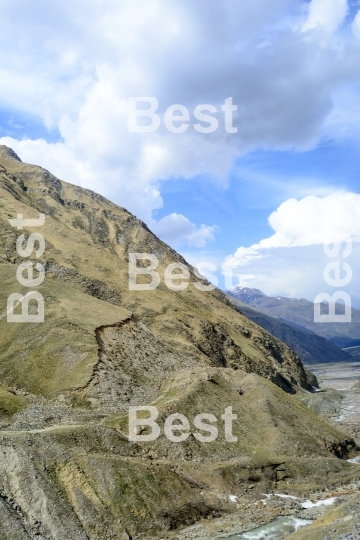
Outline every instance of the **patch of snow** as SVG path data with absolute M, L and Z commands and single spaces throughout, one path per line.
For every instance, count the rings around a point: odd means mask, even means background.
M 331 498 L 320 500 L 315 503 L 309 500 L 304 501 L 302 504 L 302 508 L 307 509 L 317 507 L 324 505 L 328 506 L 333 504 L 337 498 L 338 497 L 331 497 Z
M 356 414 L 353 410 L 352 412 L 345 412 L 337 418 L 335 418 L 335 421 L 339 422 L 345 420 L 346 417 L 351 415 Z

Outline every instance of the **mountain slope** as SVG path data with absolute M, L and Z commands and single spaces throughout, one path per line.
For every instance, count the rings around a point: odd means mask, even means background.
M 352 357 L 345 351 L 337 347 L 330 341 L 308 330 L 304 327 L 300 327 L 296 325 L 292 326 L 283 321 L 270 316 L 238 300 L 230 292 L 229 296 L 237 309 L 253 321 L 273 335 L 288 345 L 297 353 L 304 364 L 313 364 L 352 361 Z
M 9 223 L 9 218 L 15 218 L 18 213 L 31 218 L 41 212 L 46 215 L 46 224 L 40 229 L 46 241 L 46 251 L 40 259 L 46 269 L 45 283 L 58 282 L 65 292 L 69 286 L 105 302 L 127 309 L 142 320 L 171 349 L 181 356 L 185 364 L 201 362 L 211 365 L 242 368 L 265 376 L 288 390 L 295 384 L 308 388 L 307 374 L 297 356 L 286 346 L 269 335 L 234 309 L 226 296 L 217 289 L 207 292 L 197 290 L 193 284 L 198 281 L 193 269 L 174 251 L 152 234 L 144 224 L 126 211 L 93 192 L 62 182 L 40 167 L 24 164 L 3 146 L 0 150 L 0 187 L 1 197 L 0 220 L 3 233 L 0 242 L 0 260 L 4 272 L 10 275 L 22 261 L 15 249 L 18 232 Z M 149 253 L 158 257 L 161 281 L 157 290 L 143 291 L 130 291 L 128 273 L 129 253 Z M 188 268 L 191 284 L 181 292 L 170 291 L 163 279 L 165 268 L 173 262 L 183 264 Z M 11 286 L 9 281 L 9 289 L 4 290 L 1 305 L 5 306 Z M 7 370 L 1 367 L 6 357 L 0 356 L 0 378 Z M 22 292 L 14 276 L 14 292 Z M 51 306 L 52 300 L 48 299 L 44 306 Z M 33 363 L 32 352 L 28 357 L 28 362 Z M 17 382 L 25 386 L 25 379 Z

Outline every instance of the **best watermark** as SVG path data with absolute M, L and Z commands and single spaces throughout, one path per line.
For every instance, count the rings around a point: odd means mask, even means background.
M 158 100 L 154 97 L 129 97 L 129 132 L 138 133 L 148 133 L 156 131 L 161 126 L 161 118 L 156 112 L 159 106 Z M 190 126 L 190 112 L 183 104 L 175 104 L 168 107 L 164 114 L 164 124 L 169 132 L 179 134 L 184 133 Z M 219 126 L 219 121 L 217 117 L 213 115 L 219 112 L 217 108 L 210 104 L 202 104 L 194 108 L 194 118 L 200 122 L 193 123 L 193 127 L 197 132 L 206 134 L 215 132 Z M 233 126 L 233 113 L 237 111 L 237 106 L 233 104 L 231 96 L 224 101 L 221 110 L 224 114 L 224 128 L 227 133 L 233 134 L 238 132 L 238 128 Z M 148 105 L 147 109 L 139 108 L 139 103 L 144 103 Z M 147 122 L 139 125 L 138 119 Z
M 44 322 L 44 299 L 39 291 L 30 291 L 25 295 L 18 293 L 14 293 L 9 296 L 7 304 L 7 322 L 12 323 L 39 323 Z M 20 264 L 17 269 L 16 274 L 17 280 L 22 286 L 30 288 L 39 287 L 43 282 L 45 278 L 45 271 L 44 267 L 41 263 L 32 261 L 27 261 Z M 42 256 L 45 250 L 45 241 L 43 237 L 40 233 L 31 233 L 27 239 L 23 233 L 17 238 L 16 247 L 18 255 L 23 258 L 30 257 L 35 249 L 35 256 L 38 258 Z M 18 214 L 16 219 L 9 220 L 10 224 L 20 230 L 24 227 L 39 227 L 45 225 L 45 215 L 40 213 L 38 219 L 24 219 L 22 214 Z M 37 313 L 31 313 L 30 301 L 35 301 L 37 305 Z M 21 302 L 21 314 L 15 314 L 13 310 Z M 34 268 L 38 272 L 38 276 L 34 278 Z M 39 245 L 35 248 L 36 242 Z M 26 271 L 27 276 L 23 275 Z
M 158 266 L 159 262 L 155 255 L 147 253 L 129 253 L 129 290 L 146 291 L 155 290 L 160 284 L 160 275 L 156 270 Z M 185 264 L 178 262 L 174 262 L 167 266 L 164 273 L 164 282 L 169 289 L 175 292 L 183 291 L 188 287 L 190 278 L 190 272 L 188 268 Z M 200 274 L 201 269 L 216 270 L 216 266 L 211 263 L 201 263 L 194 269 L 194 273 L 197 278 L 204 281 L 206 278 Z M 210 283 L 206 284 L 196 281 L 193 284 L 196 289 L 207 292 L 215 289 L 217 284 L 217 280 L 216 276 L 212 276 L 216 281 L 216 285 Z M 137 275 L 147 275 L 151 279 L 150 283 L 137 283 Z M 138 261 L 149 261 L 149 266 L 144 267 L 138 266 Z
M 191 431 L 189 419 L 184 415 L 179 413 L 174 413 L 167 417 L 164 424 L 164 433 L 167 439 L 172 442 L 183 442 L 192 434 L 196 440 L 205 443 L 213 442 L 217 439 L 219 432 L 217 425 L 218 420 L 215 415 L 206 413 L 200 414 L 194 417 L 193 424 L 197 431 Z M 158 439 L 161 433 L 160 425 L 156 421 L 159 415 L 158 409 L 154 406 L 134 406 L 129 408 L 129 440 L 135 442 L 150 442 Z M 226 408 L 221 417 L 224 423 L 224 434 L 226 442 L 237 442 L 238 438 L 233 435 L 233 422 L 237 419 L 237 415 L 232 413 L 232 406 Z M 150 414 L 147 418 L 138 418 L 138 412 L 145 412 Z M 150 431 L 150 433 L 142 433 L 143 430 Z M 207 435 L 203 435 L 204 431 Z
M 352 314 L 351 307 L 351 296 L 345 291 L 341 290 L 335 292 L 332 296 L 327 293 L 321 293 L 317 295 L 314 301 L 314 322 L 325 323 L 350 323 Z M 323 274 L 325 282 L 332 287 L 338 288 L 347 286 L 350 282 L 352 278 L 352 270 L 350 266 L 347 262 L 341 262 L 338 260 L 328 263 L 325 267 Z M 324 244 L 324 251 L 327 256 L 333 258 L 339 256 L 343 243 L 345 244 L 345 248 L 341 254 L 343 259 L 347 258 L 352 252 L 352 239 L 346 235 L 340 234 L 336 236 L 332 247 L 329 243 Z M 339 300 L 344 301 L 344 313 L 336 313 L 336 306 L 339 306 Z M 321 313 L 321 307 L 326 303 L 328 307 L 328 313 Z M 341 275 L 342 270 L 346 275 Z

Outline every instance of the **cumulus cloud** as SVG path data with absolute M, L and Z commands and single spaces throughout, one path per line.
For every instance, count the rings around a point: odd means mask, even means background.
M 239 247 L 233 255 L 227 257 L 222 268 L 224 273 L 228 278 L 227 287 L 238 284 L 261 289 L 268 294 L 311 298 L 324 291 L 329 293 L 329 286 L 324 282 L 323 269 L 330 260 L 323 248 L 323 244 L 332 244 L 336 241 L 344 241 L 339 257 L 340 259 L 346 246 L 345 239 L 350 238 L 352 242 L 350 253 L 346 258 L 353 270 L 353 279 L 349 288 L 353 296 L 360 302 L 360 264 L 359 260 L 360 242 L 360 195 L 355 193 L 339 192 L 324 197 L 308 196 L 300 200 L 290 199 L 281 204 L 269 217 L 269 223 L 275 234 L 249 247 Z
M 90 142 L 97 144 L 91 151 L 101 155 L 110 138 L 122 155 L 122 147 L 126 146 L 127 128 L 127 99 L 131 96 L 157 96 L 161 114 L 171 103 L 182 103 L 192 110 L 201 103 L 211 103 L 219 109 L 225 98 L 231 94 L 238 105 L 237 120 L 239 127 L 237 137 L 227 137 L 222 128 L 211 137 L 203 163 L 223 141 L 226 148 L 233 143 L 237 154 L 260 145 L 282 147 L 312 144 L 318 138 L 323 120 L 331 108 L 331 95 L 334 84 L 355 74 L 343 70 L 343 59 L 351 53 L 355 63 L 359 56 L 353 50 L 344 51 L 344 58 L 336 51 L 319 49 L 317 42 L 310 42 L 294 28 L 293 21 L 302 17 L 302 3 L 296 0 L 277 0 L 270 5 L 264 0 L 243 3 L 227 0 L 220 5 L 215 0 L 179 3 L 174 0 L 143 0 L 101 3 L 97 0 L 79 1 L 75 5 L 68 0 L 63 1 L 61 11 L 56 6 L 35 2 L 31 11 L 25 0 L 5 0 L 2 4 L 2 48 L 11 52 L 2 58 L 2 85 L 0 96 L 2 102 L 43 117 L 45 122 L 58 126 L 66 144 L 76 148 Z M 319 24 L 329 25 L 334 20 L 338 26 L 346 10 L 346 0 L 312 0 L 305 28 Z M 194 130 L 189 129 L 184 137 L 170 137 L 164 129 L 160 139 L 163 146 L 175 161 L 156 171 L 157 175 L 184 174 L 179 167 L 180 160 L 171 149 L 173 142 L 188 141 L 178 153 L 194 151 Z M 130 137 L 134 159 L 129 165 L 130 171 L 152 136 Z M 232 163 L 228 159 L 221 170 L 214 174 L 224 174 Z M 212 159 L 207 168 L 212 174 L 215 165 Z M 14 32 L 23 37 L 14 45 Z M 190 165 L 197 172 L 197 156 Z M 200 135 L 196 140 L 199 144 L 206 138 Z
M 210 241 L 214 239 L 214 235 L 217 229 L 217 226 L 207 226 L 203 224 L 198 228 L 186 217 L 180 214 L 172 213 L 158 221 L 153 228 L 154 232 L 164 240 L 172 245 L 175 242 L 177 246 L 182 243 L 199 248 L 203 247 Z
M 309 6 L 307 18 L 303 24 L 302 29 L 304 31 L 320 28 L 329 34 L 333 34 L 344 21 L 348 11 L 348 7 L 347 0 L 312 0 Z
M 275 231 L 275 235 L 267 239 L 262 240 L 259 244 L 261 248 L 306 246 L 320 244 L 333 241 L 337 234 L 342 234 L 360 240 L 360 195 L 355 193 L 341 192 L 335 192 L 324 197 L 308 196 L 300 200 L 290 199 L 281 204 L 278 209 L 269 216 L 269 224 Z
M 226 289 L 236 285 L 259 289 L 269 296 L 282 296 L 298 298 L 305 298 L 313 302 L 317 295 L 324 292 L 331 295 L 338 290 L 345 290 L 350 296 L 354 307 L 360 308 L 360 274 L 359 270 L 360 243 L 353 242 L 351 254 L 346 258 L 346 262 L 352 270 L 352 279 L 348 285 L 336 288 L 332 287 L 325 281 L 324 270 L 328 264 L 337 261 L 343 262 L 342 251 L 337 259 L 329 258 L 324 252 L 322 245 L 288 248 L 275 248 L 267 250 L 266 256 L 251 260 L 245 265 L 241 267 L 237 266 L 226 268 Z M 341 269 L 341 276 L 346 274 Z
M 17 140 L 10 137 L 1 137 L 0 142 L 14 149 L 17 154 L 21 157 L 22 161 L 38 165 L 39 164 L 50 171 L 59 178 L 70 182 L 74 182 L 78 185 L 90 186 L 95 184 L 94 176 L 87 162 L 83 162 L 76 157 L 74 152 L 63 144 L 59 143 L 48 144 L 46 140 L 42 139 L 32 140 L 31 139 Z
M 347 0 L 312 0 L 304 23 L 304 4 L 299 0 L 254 0 L 250 2 L 203 0 L 178 2 L 174 0 L 105 0 L 80 0 L 76 3 L 65 0 L 60 4 L 35 1 L 30 4 L 24 0 L 5 0 L 1 3 L 0 44 L 4 52 L 0 60 L 0 101 L 3 107 L 32 115 L 60 133 L 60 141 L 2 139 L 3 143 L 13 147 L 23 159 L 45 166 L 64 179 L 98 191 L 134 212 L 150 225 L 154 225 L 154 211 L 162 207 L 161 186 L 168 179 L 181 178 L 192 179 L 204 174 L 210 181 L 225 183 L 236 159 L 253 149 L 306 149 L 314 147 L 322 137 L 335 133 L 358 135 L 353 129 L 360 110 L 350 115 L 335 112 L 341 109 L 344 100 L 334 98 L 339 88 L 344 89 L 360 79 L 360 54 L 349 25 L 340 48 L 330 42 L 325 45 L 309 37 L 312 29 L 325 28 L 334 33 L 342 25 L 347 9 Z M 128 98 L 153 95 L 159 100 L 160 129 L 153 133 L 128 133 Z M 164 126 L 163 117 L 166 108 L 175 103 L 185 104 L 190 113 L 190 128 L 183 134 L 170 133 Z M 219 127 L 213 134 L 198 133 L 193 127 L 195 106 L 208 103 L 216 107 Z M 238 108 L 233 118 L 239 132 L 230 135 L 224 128 L 224 115 L 220 107 L 230 95 Z M 214 232 L 211 225 L 202 225 L 183 237 L 193 245 L 212 240 Z M 159 224 L 159 230 L 166 234 L 164 225 Z M 353 25 L 353 32 L 357 27 L 357 17 Z M 331 114 L 334 122 L 327 122 Z
M 345 192 L 336 192 L 324 197 L 308 196 L 300 200 L 292 198 L 281 204 L 278 209 L 271 214 L 268 219 L 269 224 L 276 233 L 272 236 L 261 240 L 260 242 L 249 247 L 239 247 L 233 256 L 227 258 L 224 268 L 234 268 L 238 266 L 245 266 L 252 260 L 261 258 L 267 255 L 267 250 L 279 248 L 289 248 L 310 246 L 334 242 L 339 235 L 352 238 L 355 242 L 360 242 L 360 194 Z
M 352 30 L 356 38 L 360 41 L 360 11 L 358 11 L 358 12 L 356 15 L 352 24 Z

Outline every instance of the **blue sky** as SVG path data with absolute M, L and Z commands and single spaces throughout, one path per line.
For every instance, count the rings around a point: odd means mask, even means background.
M 233 273 L 233 283 L 261 288 L 268 294 L 306 297 L 311 300 L 320 292 L 335 292 L 323 278 L 324 260 L 323 243 L 338 233 L 353 238 L 353 251 L 348 258 L 354 275 L 346 287 L 356 305 L 360 306 L 359 247 L 360 231 L 359 196 L 360 84 L 360 3 L 346 0 L 254 0 L 250 3 L 233 0 L 132 0 L 86 0 L 57 2 L 4 0 L 0 8 L 0 142 L 13 147 L 24 161 L 42 165 L 64 180 L 98 191 L 143 219 L 152 230 L 184 255 L 192 264 L 207 261 L 216 265 L 220 287 L 225 287 L 225 275 Z M 129 133 L 129 97 L 156 97 L 161 127 L 152 133 Z M 190 127 L 182 133 L 170 133 L 162 121 L 167 107 L 178 103 L 189 109 Z M 206 104 L 215 106 L 220 128 L 211 133 L 200 133 L 193 128 L 195 107 Z M 238 133 L 227 132 L 221 107 L 229 96 L 237 107 L 232 117 Z M 344 224 L 348 215 L 352 216 L 350 224 Z
M 25 138 L 30 139 L 36 139 L 43 138 L 50 142 L 56 142 L 61 140 L 61 136 L 57 129 L 49 130 L 44 125 L 43 119 L 37 116 L 25 113 L 16 109 L 5 106 L 0 108 L 0 137 L 10 137 L 16 139 L 16 140 Z

